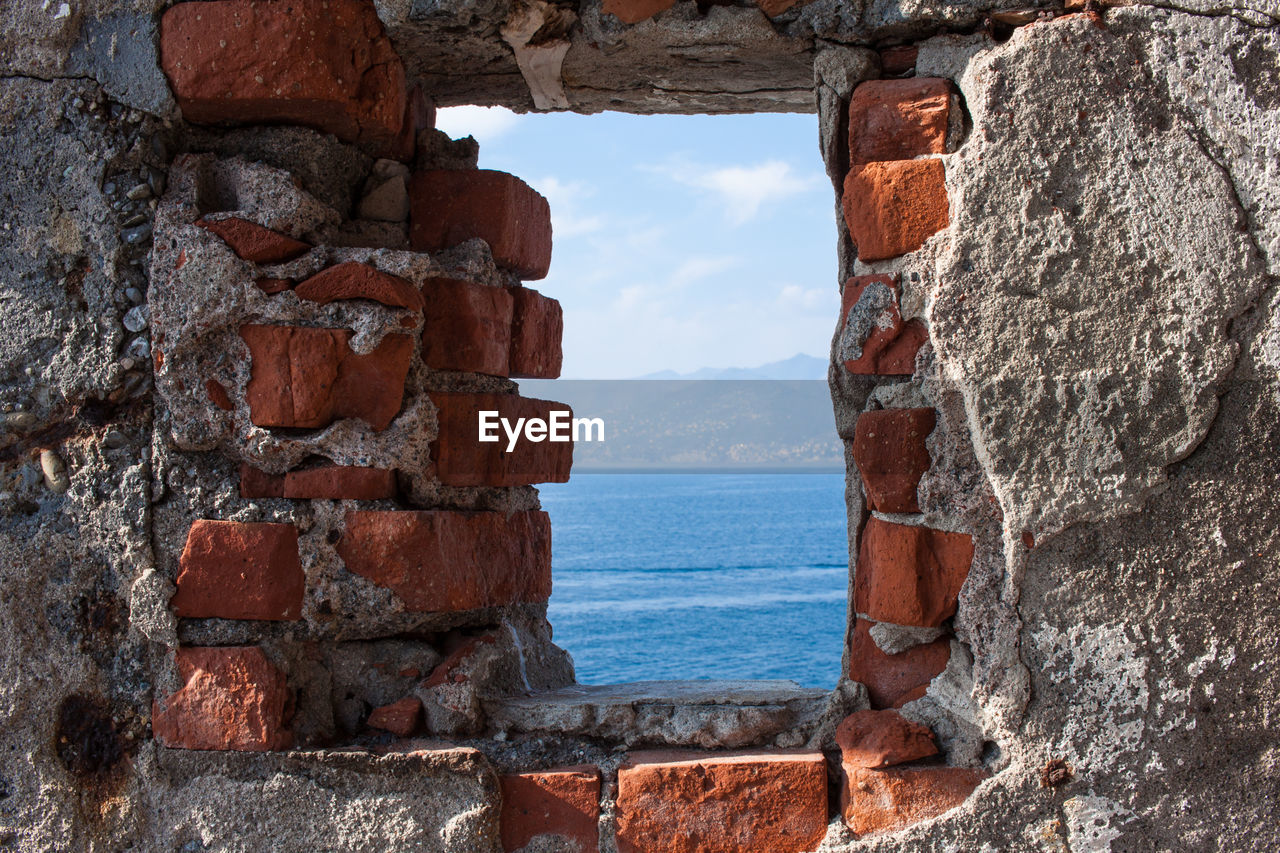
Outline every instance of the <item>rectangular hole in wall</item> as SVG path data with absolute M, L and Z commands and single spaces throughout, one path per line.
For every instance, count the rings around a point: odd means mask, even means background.
M 551 273 L 537 289 L 561 301 L 565 315 L 563 379 L 520 381 L 522 395 L 572 404 L 576 415 L 604 420 L 606 442 L 577 445 L 571 482 L 539 487 L 552 522 L 554 590 L 548 612 L 557 643 L 573 653 L 579 682 L 593 684 L 662 679 L 792 679 L 805 686 L 830 688 L 838 679 L 845 631 L 848 564 L 842 447 L 834 425 L 826 376 L 831 328 L 839 306 L 830 189 L 818 153 L 816 116 L 804 115 L 684 116 L 528 115 L 468 107 L 440 111 L 439 127 L 455 137 L 474 135 L 480 143 L 480 166 L 517 174 L 550 200 L 555 234 Z

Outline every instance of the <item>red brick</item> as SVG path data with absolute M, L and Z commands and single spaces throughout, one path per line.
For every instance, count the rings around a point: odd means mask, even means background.
M 917 496 L 918 483 L 931 464 L 926 440 L 936 424 L 936 411 L 931 408 L 889 409 L 864 412 L 858 419 L 852 444 L 852 453 L 866 492 L 870 509 L 888 513 L 919 513 L 920 509 Z
M 375 500 L 395 498 L 396 492 L 395 472 L 391 470 L 353 466 L 333 466 L 288 472 L 285 476 L 283 497 L 293 499 L 322 499 Z
M 552 234 L 549 205 L 545 199 L 521 180 L 507 173 L 488 170 L 435 170 L 415 173 L 410 182 L 411 213 L 410 242 L 414 250 L 431 252 L 447 249 L 474 238 L 486 240 L 496 262 L 526 279 L 541 279 L 547 275 L 551 256 Z
M 395 142 L 381 153 L 385 157 L 408 163 L 416 153 L 417 136 L 419 132 L 434 127 L 436 115 L 435 106 L 426 96 L 419 85 L 415 85 L 407 92 L 405 112 L 400 131 Z
M 349 570 L 393 591 L 412 612 L 453 612 L 525 602 L 546 602 L 551 590 L 549 520 L 543 511 L 529 511 L 512 513 L 432 511 L 353 511 L 346 514 L 345 530 L 336 550 Z
M 234 407 L 224 386 L 216 380 L 208 380 L 205 385 L 208 398 L 219 408 L 225 411 L 231 411 Z
M 900 45 L 881 49 L 879 53 L 881 62 L 881 70 L 884 75 L 896 75 L 905 74 L 913 70 L 917 62 L 918 48 L 914 45 Z
M 894 291 L 894 299 L 888 308 L 889 324 L 884 327 L 875 325 L 860 344 L 861 354 L 857 359 L 847 360 L 843 364 L 849 372 L 859 375 L 910 375 L 914 373 L 916 356 L 920 347 L 928 338 L 927 330 L 917 319 L 903 323 L 898 304 L 898 285 L 891 275 L 868 275 L 850 278 L 846 283 L 842 295 L 842 314 L 846 319 L 858 303 L 868 286 L 874 283 L 882 284 Z
M 200 219 L 196 224 L 218 236 L 242 259 L 258 264 L 271 264 L 283 262 L 298 257 L 312 248 L 309 244 L 248 221 L 236 217 L 217 220 Z
M 393 498 L 396 494 L 395 472 L 391 470 L 354 466 L 329 466 L 288 472 L 282 475 L 272 475 L 246 464 L 241 466 L 240 494 L 243 498 L 325 499 L 340 500 L 376 500 Z
M 945 153 L 950 114 L 952 91 L 950 82 L 944 79 L 915 77 L 899 80 L 878 80 L 864 82 L 854 90 L 849 106 L 849 141 L 850 163 L 854 165 L 878 161 L 910 160 L 920 155 Z
M 240 334 L 249 347 L 251 356 L 251 376 L 247 389 L 251 420 L 258 426 L 293 427 L 323 427 L 334 419 L 334 390 L 337 383 L 339 366 L 349 347 L 350 332 L 346 330 L 249 325 L 241 328 Z
M 826 760 L 820 752 L 776 752 L 702 754 L 671 752 L 635 752 L 618 770 L 618 852 L 623 853 L 794 853 L 814 850 L 826 834 L 828 813 Z
M 269 523 L 246 523 L 200 519 L 192 524 L 180 559 L 176 593 L 170 603 L 178 617 L 265 620 L 295 620 L 300 618 L 305 581 L 299 558 L 297 530 L 293 524 Z
M 805 5 L 812 0 L 757 0 L 757 6 L 766 15 L 771 18 L 779 16 L 784 12 L 794 7 Z
M 846 717 L 837 729 L 836 740 L 846 764 L 858 767 L 877 769 L 930 757 L 939 753 L 933 735 L 928 727 L 906 720 L 897 710 L 863 710 Z
M 854 594 L 856 612 L 873 620 L 920 627 L 937 627 L 956 613 L 959 593 L 968 574 L 973 556 L 972 537 L 966 534 L 946 532 L 920 526 L 896 524 L 872 517 L 864 528 L 855 575 Z
M 872 623 L 865 619 L 857 618 L 850 638 L 849 677 L 867 686 L 871 707 L 875 709 L 898 707 L 923 695 L 932 679 L 945 669 L 950 657 L 950 641 L 945 637 L 930 643 L 917 646 L 895 655 L 888 655 L 878 648 L 869 633 Z
M 270 498 L 284 498 L 284 476 L 271 474 L 246 463 L 242 463 L 239 470 L 240 480 L 240 496 L 247 499 Z
M 285 677 L 266 657 L 257 646 L 241 647 L 185 647 L 177 649 L 175 661 L 183 687 L 172 695 L 154 701 L 152 727 L 155 738 L 166 747 L 202 750 L 266 751 L 289 748 L 293 736 L 286 728 L 286 713 L 290 698 Z
M 198 123 L 278 123 L 306 125 L 333 134 L 346 141 L 364 143 L 377 153 L 396 153 L 406 113 L 405 71 L 371 3 L 358 0 L 214 0 L 200 3 L 180 3 L 169 8 L 161 18 L 160 39 L 161 64 L 186 120 Z
M 944 168 L 940 159 L 928 159 L 869 163 L 854 167 L 847 177 L 844 186 L 843 206 L 846 222 L 860 259 L 866 261 L 889 259 L 919 249 L 930 236 L 949 225 L 949 213 Z
M 325 304 L 336 300 L 357 299 L 369 299 L 388 306 L 420 311 L 423 306 L 423 296 L 413 284 L 403 278 L 383 272 L 367 264 L 355 262 L 344 262 L 328 268 L 306 279 L 294 289 L 299 298 Z
M 353 334 L 350 330 L 256 325 L 246 325 L 239 330 L 252 356 L 251 375 L 247 390 L 251 421 L 257 426 L 276 427 L 321 428 L 342 417 L 360 418 L 377 430 L 385 429 L 399 411 L 414 343 L 408 335 L 388 334 L 369 355 L 354 354 L 348 343 Z
M 334 418 L 350 417 L 362 419 L 376 430 L 385 429 L 399 412 L 403 402 L 404 386 L 414 348 L 414 340 L 407 334 L 387 334 L 376 348 L 367 355 L 357 355 L 348 348 L 344 351 L 333 396 Z
M 841 794 L 841 811 L 846 824 L 856 835 L 865 836 L 898 831 L 921 821 L 941 815 L 963 803 L 987 774 L 978 770 L 942 766 L 898 767 L 880 770 L 867 769 L 846 763 L 842 766 L 844 777 Z
M 369 727 L 389 732 L 402 738 L 411 736 L 419 729 L 423 710 L 421 701 L 415 697 L 407 697 L 394 703 L 376 708 L 370 714 L 367 721 Z
M 675 0 L 604 0 L 601 7 L 603 13 L 613 15 L 625 24 L 635 24 L 648 19 L 670 8 L 675 5 Z
M 513 290 L 514 306 L 510 361 L 510 376 L 517 378 L 535 378 L 554 379 L 560 376 L 562 362 L 563 312 L 558 301 L 527 288 Z
M 516 486 L 547 482 L 568 482 L 572 462 L 573 442 L 531 441 L 522 435 L 509 453 L 506 431 L 500 426 L 489 434 L 498 434 L 499 441 L 479 442 L 479 412 L 497 411 L 497 417 L 507 419 L 513 428 L 519 418 L 549 420 L 552 411 L 572 412 L 567 405 L 508 394 L 432 392 L 429 396 L 438 409 L 439 437 L 431 444 L 431 454 L 439 481 L 450 486 Z
M 422 351 L 424 363 L 434 369 L 474 372 L 503 377 L 508 376 L 514 299 L 507 289 L 457 279 L 433 278 L 423 283 L 423 293 L 426 299 L 422 337 Z
M 576 766 L 544 771 L 507 775 L 500 778 L 502 796 L 501 839 L 503 850 L 512 853 L 523 848 L 537 836 L 554 836 L 563 846 L 555 848 L 566 853 L 596 853 L 599 844 L 598 835 L 599 803 L 601 782 L 599 769 L 593 766 Z

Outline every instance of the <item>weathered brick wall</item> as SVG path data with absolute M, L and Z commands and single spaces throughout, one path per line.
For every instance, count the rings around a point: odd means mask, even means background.
M 1263 593 L 1275 582 L 1275 260 L 1280 191 L 1267 176 L 1280 121 L 1266 66 L 1280 12 L 1023 11 L 960 3 L 946 11 L 881 13 L 842 3 L 595 2 L 557 6 L 210 0 L 143 12 L 16 12 L 5 55 L 6 138 L 31 189 L 10 180 L 5 257 L 19 279 L 3 391 L 4 598 L 0 845 L 25 849 L 347 849 L 651 851 L 1266 849 L 1274 845 L 1274 619 Z M 516 380 L 560 375 L 561 306 L 525 284 L 547 275 L 553 243 L 548 203 L 516 176 L 477 169 L 475 144 L 433 130 L 434 105 L 467 101 L 584 110 L 814 109 L 836 198 L 841 306 L 831 347 L 834 427 L 847 444 L 850 582 L 844 674 L 830 693 L 769 684 L 579 685 L 547 622 L 551 532 L 534 486 L 569 479 L 571 446 L 474 442 L 477 411 L 544 416 L 556 403 L 522 397 Z M 1201 55 L 1213 40 L 1248 43 L 1217 64 Z M 1196 89 L 1174 78 L 1196 56 Z
M 356 2 L 300 7 L 220 3 L 173 7 L 161 20 L 161 55 L 176 96 L 190 118 L 207 123 L 270 121 L 313 125 L 376 154 L 393 153 L 416 169 L 383 158 L 372 163 L 355 219 L 308 194 L 295 174 L 240 159 L 191 154 L 175 162 L 157 216 L 152 299 L 153 354 L 162 422 L 171 430 L 158 464 L 183 471 L 183 498 L 162 510 L 156 524 L 186 535 L 182 549 L 161 543 L 160 570 L 174 566 L 175 662 L 158 661 L 154 736 L 169 748 L 258 750 L 343 744 L 373 729 L 406 737 L 471 733 L 484 726 L 475 693 L 560 686 L 573 678 L 566 656 L 548 645 L 544 605 L 550 593 L 550 531 L 528 485 L 568 479 L 571 444 L 525 445 L 513 453 L 474 440 L 476 407 L 544 410 L 551 404 L 519 397 L 509 375 L 555 378 L 560 360 L 560 307 L 520 282 L 545 275 L 550 255 L 550 215 L 546 201 L 515 177 L 454 162 L 445 170 L 415 143 L 436 141 L 427 110 L 406 94 L 402 67 L 370 6 Z M 310 56 L 306 68 L 280 69 L 280 57 Z M 228 474 L 239 494 L 227 498 Z

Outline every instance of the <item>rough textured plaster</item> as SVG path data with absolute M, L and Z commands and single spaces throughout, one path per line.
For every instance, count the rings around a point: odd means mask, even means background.
M 1275 738 L 1264 733 L 1275 712 L 1269 689 L 1275 619 L 1255 595 L 1277 571 L 1273 530 L 1276 379 L 1273 243 L 1275 104 L 1245 58 L 1265 63 L 1275 36 L 1232 17 L 1131 9 L 1108 12 L 1103 28 L 1083 16 L 1025 27 L 999 46 L 980 35 L 939 37 L 921 44 L 918 72 L 955 78 L 971 114 L 973 131 L 946 163 L 953 225 L 911 257 L 854 269 L 903 273 L 903 314 L 927 319 L 936 356 L 922 356 L 917 381 L 940 413 L 940 431 L 929 438 L 935 464 L 920 489 L 927 524 L 974 530 L 977 550 L 955 629 L 973 653 L 973 715 L 1005 768 L 956 813 L 881 841 L 828 841 L 828 849 L 1245 850 L 1268 846 L 1267 802 L 1274 796 Z M 1072 765 L 1074 778 L 1061 788 L 1041 789 L 1037 771 L 1052 756 Z M 937 725 L 937 681 L 929 696 L 905 709 Z M 997 502 L 983 523 L 981 502 L 954 503 L 986 492 Z M 1239 817 L 1229 823 L 1205 817 L 1222 809 Z
M 928 316 L 944 374 L 956 379 L 966 393 L 980 459 L 990 475 L 1009 531 L 1045 537 L 1073 522 L 1136 509 L 1147 492 L 1163 480 L 1165 466 L 1195 449 L 1216 413 L 1216 388 L 1233 366 L 1238 346 L 1228 338 L 1227 324 L 1255 299 L 1265 283 L 1263 265 L 1247 235 L 1232 183 L 1199 142 L 1198 129 L 1167 105 L 1167 95 L 1150 70 L 1145 36 L 1126 35 L 1123 16 L 1103 31 L 1082 18 L 1021 29 L 1007 47 L 980 58 L 959 81 L 973 116 L 976 132 L 949 166 L 956 239 L 935 261 L 937 282 Z M 1044 61 L 1065 38 L 1089 63 L 1067 79 Z M 1119 102 L 1100 107 L 1090 93 L 1104 87 L 1116 91 Z M 1016 65 L 1017 50 L 1042 57 L 1038 63 Z M 1001 241 L 984 239 L 994 226 L 1006 235 Z

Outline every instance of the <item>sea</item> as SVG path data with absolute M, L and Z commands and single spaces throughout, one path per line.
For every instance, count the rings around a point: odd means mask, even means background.
M 598 684 L 664 679 L 789 679 L 807 687 L 832 688 L 839 674 L 845 622 L 848 572 L 843 474 L 828 473 L 777 474 L 703 473 L 574 473 L 569 483 L 540 486 L 541 502 L 552 523 L 553 591 L 548 610 L 556 643 L 573 654 L 579 683 Z

